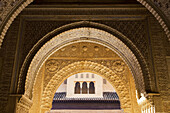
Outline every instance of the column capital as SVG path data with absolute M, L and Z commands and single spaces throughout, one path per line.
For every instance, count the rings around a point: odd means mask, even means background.
M 16 113 L 29 113 L 29 109 L 30 109 L 33 103 L 32 100 L 30 100 L 27 96 L 23 95 L 22 96 L 20 100 L 18 104 L 17 102 Z

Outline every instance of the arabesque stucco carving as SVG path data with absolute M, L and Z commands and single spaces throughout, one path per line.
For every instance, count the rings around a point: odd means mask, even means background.
M 90 37 L 94 37 L 92 42 L 100 44 L 107 46 L 107 45 L 100 43 L 100 41 L 109 43 L 111 46 L 109 48 L 114 51 L 121 57 L 123 56 L 123 59 L 126 58 L 126 61 L 125 61 L 130 68 L 134 77 L 137 89 L 138 87 L 142 93 L 145 93 L 145 89 L 143 77 L 141 68 L 137 59 L 128 47 L 116 37 L 104 31 L 92 28 L 76 28 L 78 29 L 73 29 L 62 33 L 58 35 L 45 44 L 37 53 L 31 63 L 28 71 L 27 76 L 25 87 L 25 95 L 26 95 L 31 98 L 32 91 L 35 80 L 36 80 L 37 74 L 43 63 L 47 60 L 48 56 L 49 56 L 59 49 L 58 46 L 62 44 L 63 45 L 67 45 L 69 41 L 74 41 L 70 43 L 75 43 L 74 39 L 75 40 L 84 41 L 90 41 Z M 89 39 L 87 40 L 80 40 L 80 37 L 86 37 Z M 93 40 L 95 39 L 96 41 Z

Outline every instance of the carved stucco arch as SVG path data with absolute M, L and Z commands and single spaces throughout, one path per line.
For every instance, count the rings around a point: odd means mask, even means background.
M 115 74 L 111 69 L 107 68 L 107 67 L 100 64 L 89 61 L 78 61 L 80 62 L 75 62 L 66 66 L 57 72 L 51 79 L 45 88 L 45 89 L 42 94 L 41 109 L 44 109 L 48 111 L 51 109 L 52 105 L 53 98 L 56 91 L 60 85 L 63 81 L 64 80 L 70 76 L 77 73 L 84 71 L 85 72 L 90 72 L 95 73 L 99 75 L 100 75 L 105 78 L 114 86 L 116 91 L 119 96 L 119 99 L 121 104 L 121 108 L 126 112 L 132 112 L 132 101 L 130 97 L 130 91 L 129 93 L 130 86 L 126 85 L 126 83 L 122 80 L 120 76 Z
M 14 20 L 23 9 L 27 6 L 35 0 L 27 0 L 22 2 L 20 1 L 21 2 L 16 1 L 19 3 L 16 3 L 16 6 L 19 6 L 14 8 L 13 6 L 13 11 L 11 15 L 11 17 L 10 15 L 5 23 L 4 21 L 4 26 L 1 26 L 0 44 L 0 48 L 1 48 L 3 40 L 5 36 L 8 29 Z M 170 34 L 169 27 L 165 21 L 165 19 L 163 19 L 163 15 L 162 17 L 158 12 L 157 10 L 156 12 L 156 8 L 151 6 L 149 2 L 146 0 L 136 0 L 140 3 L 147 8 L 158 21 L 164 30 L 166 35 L 167 35 L 167 36 L 170 41 Z M 8 15 L 6 13 L 10 13 L 7 11 L 3 14 L 5 14 Z M 2 20 L 5 21 L 5 18 Z M 11 11 L 11 10 L 12 9 L 8 10 Z M 7 16 L 6 17 L 7 19 Z
M 34 47 L 30 50 L 23 63 L 20 71 L 18 83 L 17 92 L 20 93 L 24 86 L 22 85 L 25 85 L 25 80 L 23 80 L 25 74 L 24 72 L 28 70 L 28 66 L 30 65 L 30 59 L 33 59 L 34 54 L 33 53 L 38 51 L 41 47 L 42 43 L 46 43 L 47 41 L 44 42 L 44 40 L 49 40 L 57 35 L 62 31 L 67 31 L 67 30 L 79 28 L 84 26 L 88 27 L 87 26 L 91 28 L 95 28 L 108 32 L 112 34 L 121 40 L 125 40 L 125 43 L 128 43 L 127 47 L 131 47 L 130 49 L 134 52 L 136 53 L 138 59 L 140 59 L 140 61 L 138 62 L 143 63 L 140 65 L 143 65 L 142 71 L 150 78 L 150 76 L 148 66 L 145 60 L 145 59 L 142 54 L 138 49 L 133 43 L 132 41 L 128 39 L 128 38 L 118 31 L 117 30 L 110 27 L 106 25 L 94 22 L 86 21 L 81 21 L 79 22 L 75 22 L 68 24 L 67 24 L 56 29 L 50 32 L 46 35 L 34 45 Z M 148 82 L 150 84 L 152 84 L 151 81 L 145 81 Z
M 138 61 L 137 59 L 130 49 L 122 42 L 117 38 L 111 34 L 107 32 L 97 29 L 93 28 L 89 28 L 87 27 L 85 28 L 78 28 L 69 30 L 62 33 L 56 36 L 45 44 L 37 53 L 34 57 L 29 67 L 26 80 L 25 87 L 25 91 L 24 95 L 30 98 L 31 99 L 32 90 L 37 77 L 37 75 L 40 69 L 43 64 L 48 58 L 48 57 L 56 51 L 60 49 L 61 45 L 63 45 L 74 40 L 80 40 L 82 36 L 83 37 L 87 37 L 89 39 L 84 41 L 86 41 L 90 40 L 95 43 L 104 44 L 101 42 L 106 42 L 106 43 L 111 46 L 103 45 L 108 47 L 117 53 L 127 64 L 133 75 L 135 82 L 137 88 L 143 93 L 145 93 L 145 89 L 142 71 Z

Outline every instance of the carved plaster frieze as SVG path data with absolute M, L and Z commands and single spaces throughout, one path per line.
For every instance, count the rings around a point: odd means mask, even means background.
M 148 2 L 147 4 L 147 0 L 136 0 L 139 2 L 149 10 L 152 14 L 158 21 L 164 30 L 166 35 L 167 35 L 167 36 L 170 41 L 170 31 L 168 27 L 161 16 L 160 16 L 158 12 L 157 14 L 157 12 Z M 168 16 L 167 15 L 167 17 L 168 17 Z
M 170 1 L 168 0 L 152 0 L 153 3 L 163 11 L 161 12 L 165 12 L 164 13 L 168 18 L 170 21 Z
M 58 59 L 54 59 L 48 58 L 50 59 L 46 61 L 45 69 L 45 73 L 43 85 L 43 88 L 45 88 L 48 83 L 53 76 L 60 70 L 66 66 L 76 62 L 87 61 L 87 60 L 66 60 Z M 129 85 L 129 81 L 127 75 L 128 77 L 128 68 L 123 61 L 124 60 L 104 60 L 106 61 L 100 60 L 88 60 L 89 61 L 100 64 L 107 67 L 108 68 L 113 71 L 113 73 L 121 77 L 121 78 L 124 82 L 125 84 Z M 47 64 L 52 61 L 52 63 L 50 66 L 48 65 Z M 59 65 L 58 65 L 56 69 L 56 66 L 57 65 L 52 65 L 57 63 L 57 64 L 61 64 Z M 100 70 L 103 71 L 105 70 Z

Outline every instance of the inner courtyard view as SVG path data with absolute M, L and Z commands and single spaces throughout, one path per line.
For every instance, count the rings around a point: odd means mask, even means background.
M 100 112 L 104 113 L 107 112 L 117 113 L 121 113 L 120 103 L 119 98 L 116 92 L 111 84 L 105 79 L 98 75 L 92 73 L 86 72 L 82 72 L 84 73 L 78 73 L 67 78 L 59 87 L 56 92 L 53 99 L 52 108 L 50 112 L 51 113 L 57 113 L 62 111 L 65 112 L 86 112 L 84 111 L 93 112 Z

